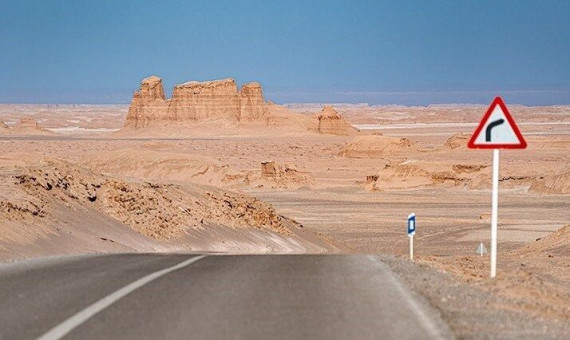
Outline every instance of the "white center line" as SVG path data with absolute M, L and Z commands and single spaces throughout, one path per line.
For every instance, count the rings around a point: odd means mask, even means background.
M 176 265 L 154 272 L 139 279 L 131 283 L 108 295 L 70 317 L 41 336 L 36 339 L 39 340 L 55 340 L 60 339 L 93 316 L 111 305 L 117 301 L 135 290 L 160 277 L 171 272 L 185 267 L 206 257 L 208 255 L 200 255 L 184 261 Z

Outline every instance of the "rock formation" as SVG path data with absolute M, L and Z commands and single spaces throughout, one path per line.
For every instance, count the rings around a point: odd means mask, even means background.
M 470 135 L 465 133 L 456 133 L 447 140 L 444 145 L 444 148 L 449 149 L 459 149 L 457 148 L 465 149 L 467 148 L 467 144 L 470 137 Z
M 545 176 L 536 180 L 529 188 L 529 191 L 538 193 L 543 194 L 556 194 L 565 195 L 570 194 L 570 170 L 557 174 Z
M 456 164 L 448 162 L 409 160 L 402 162 L 388 162 L 375 179 L 367 176 L 367 182 L 365 188 L 369 190 L 393 190 L 434 187 L 467 187 L 471 189 L 489 187 L 482 181 L 489 176 L 489 170 L 487 165 L 474 163 L 466 164 Z
M 264 100 L 261 85 L 255 82 L 243 85 L 240 92 L 240 120 L 257 120 L 258 118 L 267 116 L 268 112 L 268 108 Z
M 140 92 L 141 97 L 151 100 L 166 100 L 165 96 L 162 81 L 159 77 L 155 76 L 150 76 L 142 81 L 141 85 Z
M 20 119 L 20 120 L 15 126 L 15 128 L 22 128 L 37 129 L 41 129 L 38 124 L 33 118 L 29 117 L 24 117 Z
M 235 122 L 248 121 L 265 121 L 268 114 L 268 108 L 263 96 L 261 85 L 257 83 L 244 84 L 239 92 L 233 78 L 203 82 L 192 81 L 174 86 L 173 96 L 170 100 L 165 98 L 162 81 L 159 77 L 152 76 L 143 80 L 139 90 L 134 93 L 127 117 L 125 126 L 139 128 L 148 126 L 155 122 L 163 122 L 174 121 L 178 122 L 195 121 L 212 118 L 228 118 Z
M 282 173 L 280 166 L 278 165 L 273 161 L 270 161 L 266 162 L 262 162 L 261 165 L 261 176 L 264 177 L 274 178 L 277 177 L 281 177 Z
M 378 135 L 366 135 L 357 137 L 344 146 L 339 155 L 343 157 L 356 158 L 382 157 L 393 156 L 402 156 L 416 151 L 416 148 L 413 142 L 406 138 L 401 138 Z
M 30 117 L 23 117 L 13 126 L 4 128 L 3 131 L 8 134 L 19 135 L 51 135 L 55 134 L 55 133 L 47 129 L 40 127 L 36 120 Z
M 259 188 L 265 187 L 294 189 L 302 187 L 310 187 L 313 183 L 310 173 L 299 171 L 294 165 L 284 164 L 279 164 L 273 161 L 261 162 L 261 178 L 257 179 L 256 176 L 251 176 L 250 184 Z
M 379 177 L 380 176 L 375 174 L 373 175 L 367 175 L 366 178 L 366 184 L 369 184 L 377 181 Z
M 326 105 L 328 106 L 324 106 L 321 112 L 317 117 L 318 121 L 318 132 L 323 134 L 344 135 L 349 135 L 358 132 L 358 129 L 355 128 L 349 123 L 331 106 Z

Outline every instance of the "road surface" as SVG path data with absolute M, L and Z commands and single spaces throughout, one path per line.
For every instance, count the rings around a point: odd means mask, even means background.
M 263 256 L 118 254 L 52 258 L 0 265 L 0 339 L 300 339 L 449 339 L 449 331 L 429 306 L 404 287 L 385 264 L 378 257 L 362 255 L 267 255 Z

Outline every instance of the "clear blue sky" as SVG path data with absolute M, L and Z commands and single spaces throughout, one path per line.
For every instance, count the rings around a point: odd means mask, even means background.
M 255 80 L 263 84 L 267 99 L 279 102 L 367 102 L 373 104 L 419 104 L 461 102 L 488 103 L 494 94 L 502 94 L 509 102 L 531 105 L 570 104 L 570 1 L 496 1 L 484 0 L 462 1 L 348 1 L 240 0 L 233 1 L 53 0 L 0 0 L 0 102 L 127 103 L 142 78 L 154 74 L 162 77 L 168 93 L 174 84 L 186 81 L 234 77 L 239 84 Z

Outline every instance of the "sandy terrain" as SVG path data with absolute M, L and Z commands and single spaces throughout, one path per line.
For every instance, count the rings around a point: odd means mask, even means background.
M 0 244 L 0 257 L 11 258 L 55 254 L 119 251 L 212 251 L 257 253 L 288 252 L 314 252 L 334 251 L 338 248 L 324 239 L 304 230 L 302 225 L 277 213 L 272 206 L 247 195 L 228 192 L 217 188 L 189 183 L 182 185 L 116 178 L 99 174 L 77 164 L 35 153 L 16 153 L 3 153 L 0 160 L 2 183 L 0 206 L 2 224 Z
M 408 243 L 405 231 L 406 216 L 413 211 L 419 216 L 416 249 L 421 264 L 450 273 L 458 281 L 480 290 L 518 300 L 516 306 L 546 318 L 570 321 L 570 237 L 568 229 L 570 198 L 570 107 L 510 107 L 529 145 L 528 149 L 501 151 L 499 227 L 499 270 L 498 285 L 488 279 L 488 257 L 479 258 L 474 252 L 481 241 L 489 248 L 491 151 L 466 149 L 467 139 L 486 108 L 482 106 L 384 107 L 341 105 L 335 110 L 362 131 L 345 135 L 321 134 L 307 125 L 316 124 L 323 105 L 289 105 L 297 122 L 281 129 L 289 112 L 284 106 L 269 107 L 280 118 L 268 130 L 257 122 L 221 125 L 216 119 L 160 131 L 161 124 L 149 131 L 122 130 L 128 109 L 123 106 L 66 106 L 0 105 L 0 119 L 7 123 L 0 134 L 0 173 L 2 177 L 0 257 L 4 259 L 62 253 L 130 251 L 149 251 L 308 252 L 341 251 L 345 252 L 407 254 Z M 15 130 L 21 117 L 30 117 L 40 123 L 36 130 Z M 511 305 L 496 305 L 488 308 L 515 308 Z

